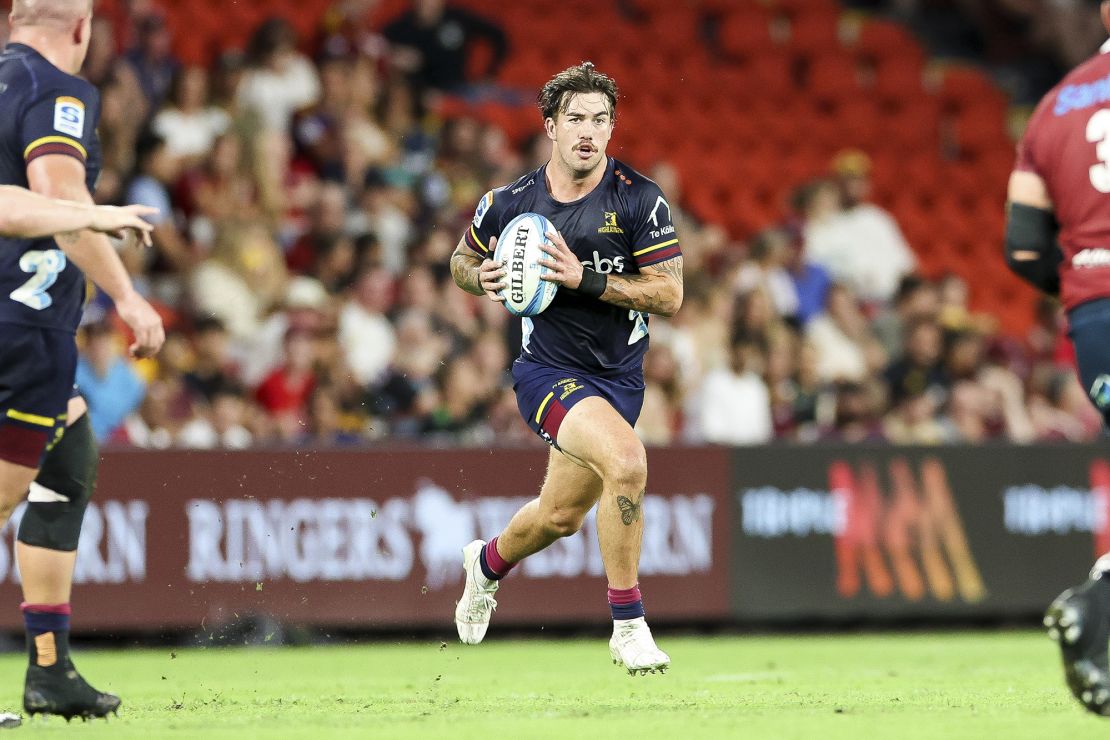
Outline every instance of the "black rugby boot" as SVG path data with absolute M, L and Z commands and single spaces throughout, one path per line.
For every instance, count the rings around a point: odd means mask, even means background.
M 64 717 L 68 721 L 75 717 L 86 719 L 106 717 L 110 713 L 116 713 L 121 703 L 120 698 L 112 694 L 101 692 L 89 685 L 76 669 L 69 656 L 68 632 L 42 634 L 34 637 L 28 635 L 29 663 L 25 679 L 24 700 L 24 710 L 32 717 L 36 714 L 51 714 Z
M 1075 697 L 1091 712 L 1103 716 L 1110 716 L 1110 664 L 1108 660 L 1108 643 L 1110 639 L 1110 583 L 1105 574 L 1100 574 L 1081 585 L 1065 591 L 1048 607 L 1044 620 L 1049 636 L 1060 645 L 1067 684 Z

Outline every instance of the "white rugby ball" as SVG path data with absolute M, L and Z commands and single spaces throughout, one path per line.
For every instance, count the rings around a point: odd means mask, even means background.
M 516 216 L 499 235 L 493 261 L 504 261 L 506 273 L 504 280 L 507 286 L 498 293 L 505 298 L 504 306 L 515 316 L 534 316 L 546 310 L 556 294 L 559 285 L 540 279 L 551 271 L 537 263 L 541 260 L 550 258 L 541 248 L 542 244 L 549 243 L 545 233 L 556 230 L 552 223 L 544 216 L 529 212 Z

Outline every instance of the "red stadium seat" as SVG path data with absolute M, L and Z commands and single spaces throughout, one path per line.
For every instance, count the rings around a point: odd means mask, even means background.
M 515 54 L 511 63 L 503 65 L 499 72 L 499 81 L 506 85 L 526 89 L 535 89 L 550 76 L 550 64 L 547 58 L 537 50 L 523 50 Z
M 776 10 L 793 18 L 808 15 L 818 15 L 823 16 L 838 15 L 841 11 L 840 3 L 836 0 L 770 0 L 768 4 Z
M 906 58 L 892 57 L 885 58 L 875 64 L 873 89 L 876 95 L 882 99 L 897 102 L 913 100 L 925 94 L 924 85 L 924 67 L 918 60 L 911 56 Z
M 965 202 L 972 202 L 978 199 L 979 194 L 983 187 L 982 176 L 975 166 L 959 161 L 946 163 L 943 167 L 943 178 L 946 188 L 958 196 Z
M 833 141 L 829 143 L 842 148 L 848 146 L 860 148 L 866 148 L 882 138 L 885 132 L 882 115 L 878 104 L 874 99 L 861 97 L 842 100 L 837 106 L 833 118 L 840 142 Z
M 928 202 L 933 194 L 942 190 L 944 186 L 943 175 L 940 162 L 935 152 L 919 152 L 908 157 L 904 162 L 904 169 L 905 181 L 911 187 L 919 202 Z
M 940 93 L 941 101 L 950 109 L 961 109 L 972 106 L 990 104 L 1000 112 L 1005 110 L 1007 103 L 1005 97 L 989 76 L 980 70 L 968 67 L 952 67 L 944 71 Z
M 856 53 L 878 63 L 899 59 L 912 60 L 919 65 L 924 62 L 924 53 L 914 37 L 903 25 L 894 22 L 876 19 L 868 19 L 860 25 L 852 46 Z
M 768 106 L 753 107 L 749 113 L 761 132 L 762 138 L 784 150 L 789 150 L 795 147 L 801 142 L 807 141 L 813 130 L 821 125 L 821 121 L 811 102 L 805 99 L 797 99 L 781 103 L 772 103 Z
M 174 43 L 174 53 L 184 66 L 204 66 L 210 57 L 208 38 L 200 35 L 181 38 Z
M 795 52 L 806 56 L 829 53 L 843 48 L 840 36 L 840 24 L 841 18 L 839 8 L 826 11 L 808 8 L 803 12 L 799 12 L 790 19 L 789 47 Z
M 699 85 L 701 95 L 707 91 L 731 109 L 735 111 L 744 111 L 759 90 L 754 74 L 748 64 L 719 64 L 705 69 L 705 85 Z
M 936 155 L 940 150 L 940 120 L 939 105 L 927 98 L 920 98 L 914 101 L 908 101 L 901 108 L 885 115 L 885 140 L 891 146 L 905 152 L 927 152 Z
M 791 59 L 783 53 L 772 52 L 766 54 L 762 54 L 752 59 L 746 67 L 750 73 L 753 84 L 758 88 L 762 97 L 770 99 L 780 99 L 791 96 L 797 89 L 795 82 Z
M 771 16 L 762 8 L 746 6 L 732 11 L 725 17 L 718 31 L 720 47 L 727 54 L 735 57 L 753 59 L 774 47 L 771 32 Z
M 656 49 L 669 47 L 689 51 L 692 45 L 696 45 L 701 34 L 701 19 L 699 14 L 681 7 L 669 6 L 665 9 L 661 9 L 651 12 L 647 23 L 641 27 L 631 26 L 637 29 L 636 33 L 652 40 L 651 46 Z
M 714 186 L 697 182 L 693 182 L 686 185 L 687 202 L 691 210 L 697 218 L 708 223 L 725 223 L 729 209 L 726 201 L 721 194 L 722 190 Z
M 517 147 L 536 130 L 535 121 L 531 114 L 535 109 L 530 107 L 524 108 L 493 102 L 480 104 L 469 113 L 482 122 L 498 127 Z
M 813 56 L 808 60 L 806 79 L 806 87 L 808 94 L 821 101 L 834 101 L 860 95 L 862 91 L 859 68 L 854 57 L 842 51 L 832 50 L 821 54 Z
M 955 135 L 961 154 L 973 155 L 994 149 L 999 142 L 1008 140 L 1009 135 L 1006 129 L 1006 123 L 992 110 L 967 109 L 955 118 Z

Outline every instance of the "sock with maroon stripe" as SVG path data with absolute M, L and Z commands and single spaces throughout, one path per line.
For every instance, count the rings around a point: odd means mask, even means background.
M 21 608 L 25 623 L 29 663 L 43 667 L 50 667 L 59 663 L 65 665 L 68 660 L 69 636 L 71 609 L 70 604 L 36 604 L 22 603 Z
M 639 618 L 645 616 L 641 593 L 638 585 L 629 589 L 608 589 L 608 600 L 611 610 L 613 620 L 627 620 Z
M 494 537 L 486 545 L 480 553 L 480 567 L 486 577 L 491 580 L 500 580 L 512 570 L 516 563 L 509 563 L 503 559 L 497 550 L 497 543 L 498 537 Z

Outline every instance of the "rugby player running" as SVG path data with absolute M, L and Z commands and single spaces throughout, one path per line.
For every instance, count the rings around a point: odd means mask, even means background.
M 83 402 L 73 391 L 77 354 L 74 336 L 83 310 L 86 275 L 111 297 L 119 314 L 136 335 L 130 351 L 136 356 L 150 356 L 160 349 L 165 336 L 159 315 L 135 290 L 113 246 L 105 235 L 82 229 L 49 238 L 0 238 L 0 525 L 24 497 L 30 498 L 17 535 L 16 554 L 22 581 L 29 661 L 24 688 L 24 707 L 27 712 L 86 717 L 104 716 L 120 706 L 118 697 L 95 690 L 78 674 L 69 656 L 68 641 L 72 577 L 83 513 L 93 486 L 97 456 Z M 96 131 L 100 100 L 94 87 L 77 77 L 88 48 L 92 13 L 91 0 L 13 0 L 10 43 L 0 56 L 0 150 L 0 185 L 27 187 L 44 197 L 92 205 L 90 191 L 99 173 L 100 149 Z
M 481 643 L 489 624 L 500 579 L 525 558 L 578 531 L 594 504 L 614 628 L 609 650 L 614 661 L 633 674 L 669 668 L 669 657 L 657 647 L 645 620 L 638 580 L 647 467 L 645 449 L 634 430 L 644 396 L 642 364 L 648 345 L 648 314 L 674 316 L 683 300 L 682 257 L 668 204 L 657 185 L 605 153 L 614 130 L 618 93 L 616 83 L 587 62 L 559 73 L 542 88 L 538 99 L 547 135 L 552 143 L 550 162 L 515 182 L 486 194 L 478 206 L 472 223 L 451 258 L 451 270 L 457 284 L 466 291 L 497 301 L 507 271 L 492 259 L 498 234 L 517 215 L 531 211 L 547 217 L 558 231 L 548 234 L 548 279 L 561 287 L 547 311 L 524 320 L 522 353 L 512 367 L 519 410 L 530 427 L 551 445 L 547 474 L 538 497 L 520 509 L 503 532 L 488 542 L 477 540 L 464 547 L 465 588 L 454 615 L 460 639 L 467 644 Z
M 1059 292 L 1067 314 L 1081 382 L 1106 422 L 1110 426 L 1110 91 L 1110 40 L 1096 56 L 1077 67 L 1042 100 L 1032 116 L 1019 148 L 1016 166 L 1010 178 L 1006 242 L 1007 260 L 1014 272 L 1047 293 Z M 1050 606 L 1043 622 L 1061 648 L 1066 681 L 1073 694 L 1091 712 L 1110 717 L 1110 668 L 1107 649 L 1110 636 L 1110 554 L 1104 554 L 1095 564 L 1086 583 L 1062 593 Z M 1110 30 L 1110 0 L 1101 2 L 1102 23 Z

